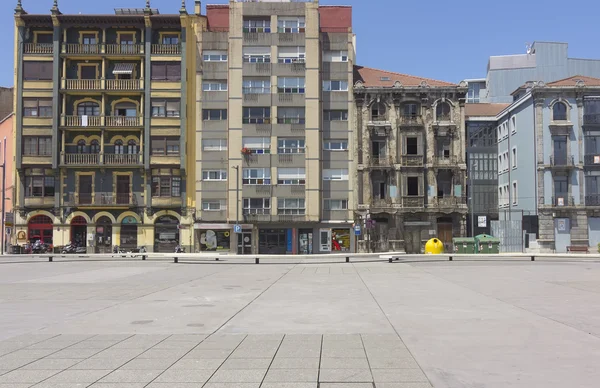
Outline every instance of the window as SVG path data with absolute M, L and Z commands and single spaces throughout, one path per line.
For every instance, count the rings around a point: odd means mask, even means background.
M 278 93 L 291 94 L 305 94 L 305 77 L 278 77 Z
M 348 111 L 346 110 L 325 110 L 324 113 L 324 121 L 347 121 L 348 119 Z
M 478 82 L 471 82 L 468 84 L 467 103 L 479 103 L 480 101 L 480 92 L 481 84 Z
M 419 177 L 408 177 L 406 178 L 407 190 L 407 195 L 410 196 L 418 196 L 419 194 Z
M 179 34 L 177 33 L 170 33 L 166 34 L 163 34 L 161 43 L 164 45 L 178 45 L 179 43 Z
M 173 137 L 151 137 L 151 154 L 155 156 L 180 156 L 180 142 L 179 138 Z
M 88 153 L 89 150 L 88 149 L 85 140 L 79 140 L 76 147 L 77 149 L 77 153 L 80 154 Z M 122 142 L 121 143 L 122 145 Z
M 346 140 L 325 140 L 323 143 L 324 150 L 333 151 L 348 151 L 348 141 Z
M 227 91 L 227 82 L 225 81 L 204 81 L 202 87 L 203 87 L 203 91 Z
M 99 141 L 94 139 L 90 143 L 90 153 L 93 154 L 98 154 L 100 151 L 100 145 Z
M 270 107 L 266 107 L 248 108 L 244 107 L 243 110 L 243 124 L 255 124 L 270 123 Z
M 517 168 L 517 148 L 515 147 L 513 147 L 512 152 L 512 168 L 515 169 Z
M 280 215 L 304 215 L 306 210 L 305 207 L 305 199 L 296 198 L 294 199 L 278 199 L 278 203 L 277 212 Z
M 406 138 L 406 155 L 419 155 L 419 141 L 418 137 L 414 136 L 412 136 Z
M 324 169 L 322 173 L 323 177 L 323 180 L 328 181 L 336 180 L 339 181 L 348 181 L 348 169 Z
M 204 109 L 203 112 L 203 120 L 206 121 L 214 121 L 227 120 L 227 110 L 225 109 Z
M 242 144 L 243 148 L 246 148 L 250 149 L 252 154 L 270 154 L 270 143 L 271 137 L 243 137 Z
M 213 200 L 208 200 L 202 201 L 202 210 L 205 211 L 225 211 L 226 209 L 226 200 L 219 200 L 215 199 Z
M 347 91 L 348 89 L 348 82 L 345 80 L 324 80 L 323 83 L 323 91 Z
M 181 176 L 164 176 L 152 176 L 152 197 L 181 197 Z
M 553 105 L 553 120 L 556 121 L 562 121 L 567 120 L 567 105 L 561 102 L 559 102 Z
M 243 198 L 243 214 L 246 215 L 251 214 L 270 215 L 270 198 Z
M 513 189 L 512 197 L 512 201 L 515 206 L 518 202 L 517 182 L 515 181 L 513 182 L 512 191 Z
M 55 176 L 42 176 L 25 176 L 25 197 L 55 197 Z
M 227 149 L 227 139 L 205 139 L 202 141 L 203 151 L 226 151 Z
M 83 64 L 80 66 L 79 79 L 88 80 L 93 80 L 98 79 L 98 65 L 94 64 L 88 65 L 90 64 L 83 65 Z
M 305 168 L 278 168 L 277 175 L 278 181 L 278 185 L 302 185 L 306 184 L 306 177 Z
M 439 121 L 450 121 L 450 114 L 451 110 L 450 105 L 446 102 L 441 102 L 437 104 L 436 109 L 436 120 Z
M 418 105 L 414 103 L 403 104 L 403 116 L 408 117 L 414 117 L 418 116 Z
M 295 47 L 278 47 L 278 63 L 304 63 L 306 57 L 305 50 L 305 46 L 299 46 Z
M 514 115 L 511 119 L 512 134 L 515 134 L 517 131 L 516 121 L 516 117 Z
M 114 116 L 127 117 L 136 117 L 138 116 L 137 107 L 134 103 L 120 103 L 115 106 L 114 111 Z
M 243 46 L 243 62 L 254 63 L 271 63 L 271 47 L 267 46 Z
M 180 99 L 170 99 L 166 100 L 160 99 L 153 99 L 151 103 L 152 105 L 152 117 L 180 117 Z
M 281 137 L 278 141 L 278 149 L 277 154 L 294 154 L 305 153 L 305 139 L 291 139 L 287 138 L 281 139 Z
M 228 59 L 228 55 L 226 50 L 213 51 L 209 50 L 205 50 L 204 52 L 203 50 L 203 60 L 206 62 L 226 62 Z
M 23 113 L 24 117 L 52 117 L 52 99 L 40 98 L 23 98 Z
M 78 104 L 77 107 L 77 115 L 80 116 L 99 116 L 100 114 L 100 108 L 99 104 L 95 102 L 87 101 L 88 102 L 83 102 Z
M 271 172 L 270 168 L 258 168 L 256 169 L 243 169 L 243 178 L 242 183 L 245 185 L 271 185 Z
M 374 121 L 385 121 L 386 119 L 387 108 L 385 104 L 381 102 L 377 103 L 374 103 L 371 107 L 371 120 Z
M 202 173 L 202 179 L 205 181 L 226 181 L 227 179 L 227 171 L 225 170 L 203 170 Z
M 336 50 L 334 51 L 325 51 L 323 54 L 323 62 L 348 62 L 348 51 L 342 50 Z
M 52 156 L 52 137 L 45 137 L 23 136 L 23 156 Z
M 301 33 L 305 32 L 305 17 L 284 17 L 278 16 L 278 33 Z
M 327 199 L 325 200 L 324 201 L 324 210 L 347 210 L 348 208 L 348 200 L 338 199 Z
M 34 36 L 35 40 L 35 43 L 44 45 L 53 43 L 53 33 L 51 32 L 45 32 L 39 31 L 41 32 L 37 32 Z
M 181 62 L 175 62 L 171 61 L 169 62 L 152 62 L 151 67 L 151 79 L 154 81 L 181 81 Z
M 52 80 L 53 78 L 52 74 L 53 70 L 53 61 L 23 61 L 23 80 L 27 81 L 44 80 Z
M 270 78 L 245 78 L 243 81 L 243 94 L 270 94 L 270 86 L 271 88 Z
M 300 108 L 292 107 L 278 107 L 277 112 L 278 117 L 277 120 L 279 124 L 305 124 L 305 107 Z
M 270 18 L 261 19 L 255 18 L 250 19 L 243 19 L 243 33 L 271 33 L 270 22 Z

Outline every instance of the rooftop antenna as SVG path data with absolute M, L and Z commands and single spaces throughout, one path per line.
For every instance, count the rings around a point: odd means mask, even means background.
M 531 43 L 527 42 L 525 43 L 526 47 L 526 52 L 528 55 L 532 53 L 532 47 Z

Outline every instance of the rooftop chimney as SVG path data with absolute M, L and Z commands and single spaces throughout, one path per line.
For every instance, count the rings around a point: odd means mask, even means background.
M 197 15 L 201 15 L 201 0 L 195 0 L 195 4 L 194 13 Z

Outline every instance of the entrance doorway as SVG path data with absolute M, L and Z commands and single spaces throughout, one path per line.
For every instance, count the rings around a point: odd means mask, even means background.
M 50 217 L 43 215 L 39 215 L 31 218 L 28 224 L 28 239 L 31 244 L 38 240 L 45 244 L 53 245 L 53 223 Z
M 112 223 L 111 219 L 105 216 L 101 216 L 98 220 L 96 224 L 96 239 L 95 237 L 96 252 L 101 253 L 112 253 Z
M 444 217 L 442 218 L 438 218 L 437 222 L 438 238 L 440 240 L 443 242 L 445 252 L 451 252 L 452 244 L 453 232 L 453 228 L 452 219 Z
M 117 195 L 116 202 L 118 204 L 129 204 L 130 200 L 130 176 L 117 175 L 116 197 Z
M 300 229 L 298 236 L 298 254 L 313 254 L 313 229 Z
M 238 254 L 252 254 L 252 232 L 251 230 L 247 230 L 242 232 L 242 233 L 238 235 Z
M 567 253 L 567 247 L 571 245 L 571 237 L 570 218 L 554 218 L 555 250 L 556 253 Z
M 179 221 L 174 216 L 166 215 L 158 218 L 155 223 L 155 235 L 154 252 L 174 252 L 177 245 L 179 245 L 179 228 L 178 230 Z
M 83 247 L 87 246 L 87 222 L 85 218 L 81 216 L 78 216 L 73 218 L 71 222 L 71 242 L 77 246 Z
M 138 247 L 137 242 L 137 236 L 138 228 L 137 221 L 133 216 L 129 216 L 124 218 L 121 224 L 120 239 L 120 247 L 127 250 L 134 249 Z
M 287 249 L 286 230 L 284 229 L 261 229 L 259 232 L 259 254 L 285 254 Z

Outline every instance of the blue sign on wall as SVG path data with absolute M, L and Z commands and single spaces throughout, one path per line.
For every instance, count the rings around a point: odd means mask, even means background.
M 293 230 L 291 229 L 287 229 L 286 232 L 286 238 L 287 246 L 286 251 L 291 253 L 293 248 L 292 249 L 293 243 Z
M 359 225 L 355 225 L 354 228 L 354 232 L 356 236 L 360 236 L 361 234 L 361 226 Z

